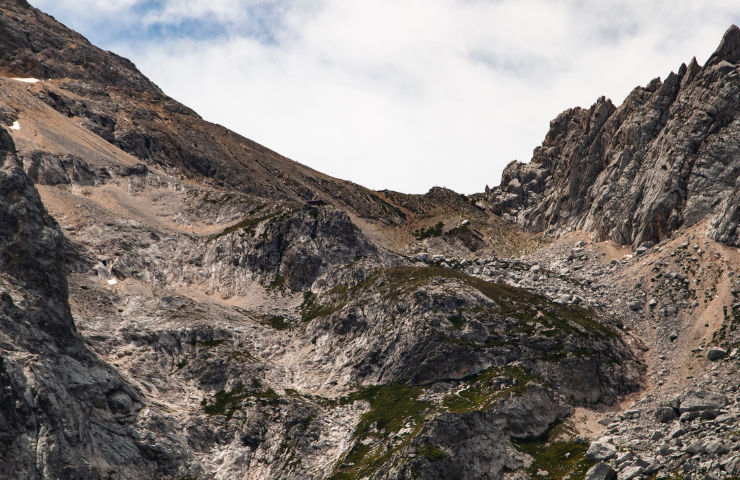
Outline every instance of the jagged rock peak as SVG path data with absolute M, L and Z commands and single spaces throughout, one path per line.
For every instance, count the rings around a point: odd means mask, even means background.
M 737 64 L 740 63 L 740 28 L 736 25 L 732 24 L 726 31 L 717 49 L 712 55 L 707 63 L 708 65 L 717 63 L 723 60 L 733 64 Z
M 740 68 L 740 29 L 733 25 L 725 34 L 717 50 L 702 68 L 695 58 L 661 81 L 656 77 L 644 87 L 635 88 L 618 109 L 602 96 L 589 110 L 578 108 L 566 110 L 553 121 L 541 146 L 536 148 L 530 164 L 512 163 L 503 172 L 501 184 L 487 195 L 490 208 L 527 228 L 556 236 L 576 228 L 592 232 L 599 238 L 634 245 L 659 241 L 683 226 L 690 226 L 709 218 L 713 220 L 709 234 L 716 240 L 737 245 L 738 217 L 732 203 L 740 187 L 736 172 L 740 170 Z

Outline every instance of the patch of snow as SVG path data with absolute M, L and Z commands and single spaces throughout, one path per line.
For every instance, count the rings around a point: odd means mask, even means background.
M 116 285 L 118 283 L 116 279 L 110 279 L 107 281 L 108 285 Z
M 10 127 L 10 129 L 15 130 L 20 130 L 20 125 L 18 121 L 16 120 Z
M 39 82 L 41 80 L 34 78 L 13 78 L 13 80 L 21 82 L 26 83 L 34 84 Z

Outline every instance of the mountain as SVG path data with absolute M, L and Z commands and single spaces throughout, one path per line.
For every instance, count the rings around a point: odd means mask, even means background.
M 732 180 L 736 27 L 729 30 L 716 54 L 701 68 L 696 61 L 675 75 L 635 91 L 619 109 L 603 98 L 590 110 L 574 109 L 558 117 L 531 163 L 509 165 L 499 188 L 470 197 L 436 187 L 423 196 L 371 190 L 314 171 L 202 118 L 168 97 L 126 60 L 96 47 L 22 0 L 1 0 L 0 7 L 0 424 L 0 478 L 27 479 L 501 479 L 668 478 L 736 478 L 740 473 L 738 373 L 738 253 L 733 240 L 737 189 Z M 662 171 L 658 152 L 671 152 L 687 198 L 670 223 L 658 207 L 663 190 L 647 193 Z M 607 214 L 591 213 L 587 202 L 598 184 L 613 188 Z M 618 149 L 625 164 L 616 185 L 602 179 Z M 680 157 L 688 132 L 699 142 L 695 153 Z M 728 170 L 717 182 L 707 172 Z M 628 227 L 614 221 L 635 216 Z
M 635 88 L 618 108 L 602 96 L 589 110 L 578 108 L 566 110 L 553 121 L 542 145 L 536 149 L 530 163 L 513 162 L 507 166 L 500 185 L 486 197 L 493 211 L 507 216 L 527 228 L 556 235 L 574 229 L 592 232 L 601 240 L 607 239 L 637 246 L 661 241 L 682 227 L 689 227 L 711 217 L 710 238 L 740 247 L 737 207 L 740 189 L 740 145 L 739 140 L 740 84 L 737 65 L 740 58 L 740 30 L 734 25 L 725 34 L 719 46 L 702 68 L 695 59 L 668 75 L 663 82 L 657 77 L 646 86 Z
M 68 29 L 22 0 L 3 2 L 1 7 L 0 44 L 3 55 L 0 61 L 0 73 L 7 77 L 34 78 L 44 79 L 36 97 L 57 111 L 128 154 L 173 175 L 275 200 L 304 201 L 318 199 L 337 205 L 359 217 L 390 225 L 402 224 L 431 209 L 440 209 L 434 197 L 425 197 L 426 208 L 420 213 L 413 205 L 416 197 L 389 192 L 375 192 L 355 184 L 330 177 L 284 157 L 223 127 L 205 121 L 193 111 L 168 97 L 155 85 L 141 74 L 130 61 L 95 47 L 80 35 Z

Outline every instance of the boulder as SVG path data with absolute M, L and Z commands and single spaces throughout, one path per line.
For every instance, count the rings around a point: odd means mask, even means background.
M 727 404 L 727 399 L 724 395 L 706 391 L 690 391 L 678 397 L 679 413 L 712 410 L 719 410 Z
M 115 413 L 126 414 L 130 412 L 132 408 L 133 404 L 131 397 L 123 391 L 119 391 L 114 393 L 108 397 L 108 403 L 110 410 Z
M 696 440 L 695 440 L 691 443 L 685 448 L 685 452 L 691 454 L 698 454 L 703 452 L 705 448 L 704 440 L 698 439 Z
M 593 461 L 601 461 L 608 460 L 616 456 L 616 447 L 608 441 L 610 439 L 601 439 L 591 443 L 587 451 L 586 456 Z
M 729 451 L 727 447 L 719 440 L 715 439 L 708 442 L 705 447 L 705 452 L 711 455 L 723 455 Z
M 704 410 L 700 412 L 700 415 L 699 415 L 702 420 L 714 420 L 719 414 L 720 413 L 716 410 L 712 409 L 707 409 L 709 410 Z
M 142 176 L 148 173 L 148 166 L 142 163 L 137 163 L 137 164 L 123 168 L 120 174 L 124 177 L 131 176 Z
M 688 422 L 700 417 L 702 412 L 698 411 L 691 411 L 689 412 L 685 412 L 681 414 L 679 420 L 682 422 Z
M 630 309 L 634 311 L 638 311 L 642 309 L 644 304 L 644 302 L 640 300 L 633 300 L 628 303 Z
M 619 473 L 619 480 L 631 480 L 635 479 L 639 477 L 643 471 L 643 468 L 639 466 L 633 465 L 627 467 Z
M 656 410 L 655 414 L 656 420 L 662 423 L 667 423 L 675 420 L 678 416 L 677 411 L 670 407 L 661 407 Z
M 727 350 L 717 347 L 710 347 L 706 353 L 706 358 L 711 361 L 716 361 L 721 359 L 727 355 Z
M 608 464 L 603 462 L 599 462 L 589 469 L 585 476 L 584 475 L 584 480 L 616 480 L 617 476 L 616 471 Z

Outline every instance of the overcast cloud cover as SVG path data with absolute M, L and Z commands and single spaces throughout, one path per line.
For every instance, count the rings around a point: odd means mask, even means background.
M 32 4 L 88 37 L 93 43 L 132 59 L 142 71 L 170 95 L 198 111 L 204 118 L 224 125 L 295 160 L 329 174 L 375 188 L 421 193 L 438 184 L 469 194 L 499 183 L 502 168 L 512 159 L 527 160 L 546 134 L 550 119 L 571 106 L 587 107 L 603 94 L 619 105 L 633 87 L 666 75 L 694 56 L 703 64 L 731 23 L 740 23 L 740 3 L 735 0 L 624 0 L 604 1 L 572 0 L 185 0 L 30 0 Z

